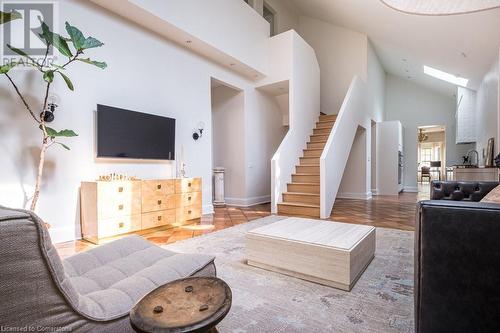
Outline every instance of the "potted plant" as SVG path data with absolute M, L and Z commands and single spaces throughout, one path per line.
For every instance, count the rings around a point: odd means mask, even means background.
M 73 91 L 75 86 L 65 72 L 68 67 L 76 62 L 80 62 L 92 65 L 102 69 L 107 67 L 106 62 L 94 61 L 84 55 L 87 50 L 103 46 L 102 42 L 92 37 L 87 37 L 77 28 L 66 22 L 65 26 L 68 37 L 60 35 L 50 30 L 47 24 L 40 19 L 42 31 L 39 35 L 46 46 L 45 58 L 40 63 L 23 51 L 8 44 L 6 46 L 21 57 L 22 61 L 12 61 L 0 66 L 0 74 L 8 80 L 33 120 L 36 130 L 41 132 L 41 145 L 35 189 L 31 201 L 30 210 L 34 211 L 39 198 L 43 174 L 46 151 L 54 145 L 58 145 L 67 150 L 71 149 L 59 139 L 74 137 L 78 135 L 70 129 L 57 130 L 47 126 L 47 108 L 51 85 L 56 79 L 63 79 L 68 88 Z M 35 110 L 28 102 L 10 74 L 11 70 L 20 65 L 27 65 L 40 74 L 45 82 L 45 93 L 42 99 L 42 110 Z M 58 64 L 46 62 L 50 49 L 55 47 L 66 60 L 62 63 Z M 0 25 L 22 18 L 21 14 L 15 11 L 8 13 L 0 11 Z

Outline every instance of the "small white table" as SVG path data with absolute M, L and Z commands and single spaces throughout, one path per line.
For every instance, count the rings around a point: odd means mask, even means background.
M 248 264 L 257 267 L 277 272 L 321 284 L 345 290 L 350 291 L 363 272 L 374 257 L 376 234 L 374 227 L 368 226 L 300 218 L 289 218 L 249 231 L 246 235 L 246 254 Z

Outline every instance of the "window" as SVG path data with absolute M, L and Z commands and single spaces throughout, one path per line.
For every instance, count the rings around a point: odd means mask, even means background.
M 274 36 L 275 34 L 275 11 L 271 8 L 265 3 L 264 2 L 263 15 L 264 19 L 269 22 L 270 26 L 270 36 Z

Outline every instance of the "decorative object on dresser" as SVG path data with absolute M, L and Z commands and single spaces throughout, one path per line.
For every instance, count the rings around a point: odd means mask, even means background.
M 374 257 L 376 236 L 375 228 L 371 226 L 359 225 L 299 218 L 289 218 L 246 232 L 246 252 L 248 265 L 257 267 L 321 284 L 348 291 L 352 288 Z
M 201 218 L 202 194 L 201 190 L 202 185 L 201 178 L 182 178 L 180 179 L 141 180 L 81 182 L 81 212 L 82 234 L 84 239 L 97 244 L 104 238 L 111 237 L 132 232 L 141 232 L 148 229 L 160 227 L 169 228 L 186 224 L 186 221 Z

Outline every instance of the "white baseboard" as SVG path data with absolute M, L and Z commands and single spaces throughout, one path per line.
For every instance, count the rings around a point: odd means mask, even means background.
M 48 229 L 52 243 L 59 243 L 64 242 L 73 241 L 76 239 L 81 239 L 81 235 L 75 235 L 75 230 L 74 226 L 68 227 L 70 226 L 66 227 L 62 227 L 56 228 L 52 227 Z
M 202 213 L 203 215 L 208 214 L 213 214 L 214 212 L 214 206 L 211 204 L 207 204 L 209 205 L 203 205 L 202 208 Z
M 338 194 L 337 197 L 338 198 L 349 199 L 353 199 L 368 200 L 372 198 L 372 194 L 370 191 L 365 193 L 344 192 Z
M 270 195 L 267 195 L 263 196 L 244 198 L 232 198 L 226 197 L 225 200 L 227 205 L 241 207 L 247 207 L 259 204 L 267 203 L 271 201 L 271 197 Z
M 418 187 L 406 186 L 403 188 L 404 193 L 405 192 L 418 193 Z

